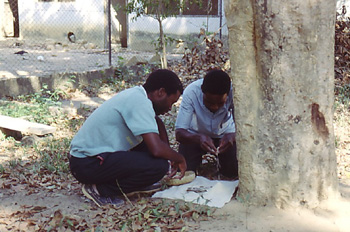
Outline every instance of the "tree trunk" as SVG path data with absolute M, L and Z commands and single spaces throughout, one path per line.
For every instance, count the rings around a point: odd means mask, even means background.
M 117 12 L 117 13 L 116 17 L 120 25 L 119 34 L 121 46 L 122 48 L 126 48 L 128 47 L 127 43 L 128 23 L 128 19 L 127 14 L 124 10 L 127 4 L 127 1 L 125 0 L 111 0 L 112 4 Z
M 18 4 L 18 0 L 9 0 L 9 4 L 13 17 L 13 37 L 19 37 L 19 19 Z
M 325 0 L 225 0 L 225 10 L 229 34 L 229 41 L 231 61 L 231 74 L 234 90 L 235 115 L 237 130 L 238 157 L 240 166 L 239 175 L 239 197 L 255 205 L 273 204 L 280 208 L 302 205 L 314 207 L 324 200 L 337 197 L 337 181 L 333 126 L 334 76 L 334 45 L 335 1 Z
M 161 65 L 163 69 L 167 69 L 167 64 L 166 47 L 164 35 L 162 23 L 162 20 L 160 19 L 158 19 L 160 32 L 160 37 L 159 46 L 161 54 L 160 53 L 161 61 Z
M 162 12 L 164 12 L 164 7 L 163 0 L 160 0 L 156 3 L 158 3 L 158 7 L 156 17 L 157 21 L 158 19 L 159 27 L 159 54 L 161 62 L 161 66 L 163 69 L 167 69 L 167 65 L 166 48 L 165 39 L 162 22 L 163 17 L 162 16 Z

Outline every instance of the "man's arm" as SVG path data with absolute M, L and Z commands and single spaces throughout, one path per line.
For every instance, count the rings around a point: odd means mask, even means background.
M 169 160 L 173 162 L 175 167 L 179 169 L 181 173 L 181 178 L 183 177 L 187 168 L 186 162 L 183 156 L 177 152 L 170 148 L 170 146 L 163 141 L 161 139 L 157 133 L 145 133 L 147 134 L 142 134 L 143 139 L 147 146 L 149 150 L 155 157 L 164 159 Z
M 159 136 L 162 141 L 169 145 L 169 141 L 168 136 L 165 125 L 164 124 L 162 120 L 157 116 L 155 118 L 156 120 L 159 132 Z
M 212 139 L 208 136 L 203 134 L 196 133 L 192 133 L 183 128 L 179 128 L 175 130 L 176 140 L 180 142 L 185 144 L 188 143 L 194 143 L 199 144 L 204 151 L 214 154 L 216 153 L 216 148 L 214 144 Z

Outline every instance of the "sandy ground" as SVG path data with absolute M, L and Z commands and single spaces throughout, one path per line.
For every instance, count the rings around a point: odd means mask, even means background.
M 59 48 L 52 50 L 25 48 L 15 48 L 1 47 L 0 45 L 0 79 L 36 76 L 45 76 L 54 73 L 63 73 L 84 72 L 109 68 L 109 63 L 108 52 L 105 50 L 70 50 L 62 48 Z M 123 54 L 114 52 L 111 59 L 112 66 L 117 66 L 120 61 L 119 56 L 123 56 L 127 60 L 138 53 L 131 54 L 133 53 Z M 26 51 L 23 55 L 15 54 L 15 52 Z M 150 53 L 144 56 L 148 59 L 153 55 Z
M 217 211 L 216 214 L 220 216 L 212 221 L 200 222 L 200 231 L 243 231 L 252 231 L 283 232 L 287 231 L 294 232 L 304 231 L 311 232 L 334 232 L 339 231 L 343 232 L 350 231 L 350 179 L 341 181 L 339 189 L 342 195 L 338 201 L 330 202 L 326 203 L 315 209 L 302 209 L 304 208 L 282 210 L 274 207 L 256 207 L 244 205 L 236 200 L 233 200 Z
M 326 203 L 315 209 L 308 209 L 302 208 L 281 210 L 272 206 L 260 207 L 250 206 L 233 199 L 222 208 L 216 210 L 213 218 L 208 221 L 202 221 L 198 223 L 191 222 L 186 229 L 186 231 L 215 231 L 219 232 L 234 231 L 247 232 L 245 231 L 280 232 L 290 231 L 293 232 L 305 231 L 326 232 L 346 232 L 350 231 L 350 179 L 341 179 L 339 186 L 340 197 L 337 201 Z M 30 223 L 26 217 L 17 217 L 18 212 L 23 212 L 24 209 L 32 209 L 36 207 L 43 208 L 30 217 L 36 218 L 49 218 L 56 210 L 61 210 L 63 214 L 86 219 L 91 218 L 92 209 L 96 210 L 92 202 L 88 201 L 81 193 L 79 184 L 76 183 L 71 186 L 66 186 L 60 189 L 47 189 L 46 191 L 28 192 L 28 186 L 20 184 L 13 186 L 11 190 L 0 188 L 0 231 L 35 231 L 34 227 L 26 227 Z M 86 64 L 83 66 L 102 67 L 108 65 L 107 55 L 102 52 L 94 54 L 95 59 L 91 60 L 86 56 L 87 52 L 75 53 L 73 56 L 70 52 L 58 49 L 54 51 L 38 53 L 33 51 L 28 50 L 29 54 L 21 55 L 13 54 L 22 48 L 9 49 L 0 47 L 0 79 L 5 72 L 7 78 L 10 77 L 27 76 L 30 71 L 32 72 L 32 63 L 37 63 L 42 64 L 43 69 L 35 69 L 35 75 L 41 75 L 51 71 L 51 67 L 58 71 L 64 72 L 68 70 L 81 71 L 80 66 L 69 59 L 79 60 Z M 16 65 L 13 68 L 8 65 L 9 58 L 13 64 L 21 64 L 21 69 L 16 68 Z M 79 106 L 87 99 L 77 99 L 73 104 Z M 95 104 L 100 104 L 104 99 L 95 99 Z M 60 62 L 62 70 L 57 70 L 57 64 Z M 39 55 L 43 56 L 45 60 L 38 60 Z M 0 186 L 6 181 L 0 178 Z M 101 59 L 101 61 L 95 61 Z
M 70 44 L 60 45 L 53 43 L 46 42 L 34 45 L 29 45 L 23 42 L 16 42 L 16 40 L 8 40 L 6 41 L 0 41 L 0 79 L 4 79 L 35 76 L 45 76 L 54 73 L 66 73 L 83 72 L 106 69 L 110 67 L 109 62 L 109 54 L 107 49 L 100 49 L 84 48 L 83 45 L 77 44 Z M 127 63 L 132 57 L 141 57 L 140 59 L 144 61 L 148 61 L 155 55 L 154 52 L 143 52 L 122 48 L 113 48 L 111 56 L 111 66 L 116 67 L 122 63 Z M 182 55 L 180 54 L 169 54 L 167 59 L 181 59 Z M 22 54 L 15 54 L 19 52 L 26 52 Z
M 207 221 L 193 222 L 188 223 L 185 231 L 211 231 L 224 232 L 233 231 L 246 232 L 250 231 L 275 232 L 283 232 L 287 231 L 294 232 L 346 232 L 350 231 L 350 179 L 340 179 L 339 188 L 340 196 L 337 201 L 327 202 L 315 209 L 296 208 L 292 209 L 278 209 L 272 206 L 258 207 L 248 205 L 233 199 L 222 208 L 215 210 L 214 216 Z M 64 215 L 68 215 L 80 219 L 86 219 L 91 218 L 99 212 L 93 203 L 85 198 L 82 193 L 80 188 L 80 184 L 76 183 L 62 188 L 56 189 L 47 188 L 46 190 L 41 189 L 37 191 L 33 190 L 28 190 L 30 187 L 18 183 L 9 190 L 0 188 L 0 231 L 18 231 L 15 229 L 21 229 L 24 231 L 35 231 L 34 227 L 28 227 L 28 220 L 52 217 L 55 211 L 60 210 Z M 100 97 L 96 99 L 80 97 L 70 101 L 76 107 L 81 107 L 81 104 L 93 107 L 97 107 L 102 101 L 107 100 L 110 96 Z M 41 208 L 46 207 L 29 218 L 15 216 L 27 209 Z M 3 180 L 0 178 L 0 187 Z M 107 227 L 104 231 L 110 231 Z M 64 105 L 68 106 L 68 101 Z
M 212 231 L 222 232 L 235 231 L 246 232 L 250 231 L 275 232 L 283 232 L 287 231 L 294 232 L 304 231 L 311 232 L 345 232 L 349 231 L 350 225 L 350 181 L 345 182 L 340 183 L 340 191 L 343 195 L 338 201 L 322 205 L 321 207 L 314 209 L 304 209 L 300 208 L 296 209 L 281 210 L 274 207 L 260 207 L 248 206 L 233 199 L 222 208 L 215 210 L 214 217 L 207 221 L 202 221 L 198 223 L 192 222 L 188 224 L 186 231 Z M 96 216 L 96 210 L 91 202 L 86 200 L 78 189 L 72 190 L 64 189 L 64 190 L 41 192 L 34 194 L 26 195 L 26 191 L 18 191 L 14 194 L 9 195 L 2 193 L 0 195 L 1 200 L 0 209 L 0 231 L 18 231 L 14 228 L 19 228 L 25 231 L 35 231 L 28 226 L 25 217 L 20 220 L 14 215 L 24 209 L 46 207 L 46 208 L 32 218 L 49 217 L 57 210 L 61 210 L 64 215 L 69 215 L 79 219 L 84 218 L 91 218 L 94 211 Z M 17 190 L 21 190 L 19 186 Z M 106 227 L 105 231 L 109 231 Z

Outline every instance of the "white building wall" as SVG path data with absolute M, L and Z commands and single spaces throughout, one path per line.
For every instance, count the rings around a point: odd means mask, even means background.
M 200 28 L 208 28 L 208 32 L 219 32 L 220 24 L 220 16 L 208 16 L 210 17 L 202 16 L 179 16 L 177 17 L 170 17 L 163 20 L 164 33 L 167 33 L 180 35 L 191 34 L 196 34 L 200 32 Z M 150 17 L 140 17 L 135 21 L 131 19 L 135 16 L 132 14 L 129 15 L 129 32 L 140 31 L 146 31 L 147 26 L 148 27 L 157 29 L 151 32 L 157 33 L 159 29 L 158 21 Z M 222 17 L 221 26 L 223 26 L 221 31 L 222 35 L 227 35 L 228 31 L 226 25 L 225 26 L 226 21 L 224 11 L 222 11 Z M 222 1 L 222 9 L 224 9 L 224 1 Z
M 40 38 L 44 35 L 51 37 L 52 39 L 66 41 L 67 34 L 70 30 L 75 33 L 78 40 L 83 40 L 94 43 L 101 47 L 105 47 L 106 35 L 106 18 L 104 5 L 106 0 L 77 0 L 73 2 L 57 3 L 59 2 L 37 2 L 37 0 L 18 0 L 19 7 L 20 33 L 22 38 L 31 38 L 35 37 Z M 197 16 L 179 16 L 177 17 L 169 17 L 163 21 L 164 31 L 167 34 L 186 35 L 199 33 L 200 28 L 208 28 L 208 32 L 218 32 L 220 25 L 220 16 L 201 17 Z M 144 46 L 143 38 L 133 37 L 132 35 L 137 32 L 159 34 L 159 28 L 158 21 L 150 17 L 139 17 L 136 21 L 132 20 L 134 15 L 130 14 L 128 27 L 129 33 L 128 44 L 139 43 Z M 340 14 L 343 5 L 347 6 L 347 17 L 350 17 L 350 0 L 337 0 L 337 10 Z M 222 28 L 221 33 L 223 36 L 227 36 L 228 32 L 226 25 L 226 19 L 223 11 L 221 24 Z M 222 0 L 222 9 L 225 6 Z M 112 27 L 119 28 L 119 25 Z M 115 19 L 113 24 L 117 23 Z
M 82 40 L 90 43 L 94 43 L 99 46 L 104 47 L 105 37 L 105 28 L 106 23 L 105 18 L 104 0 L 77 0 L 73 2 L 38 2 L 35 0 L 18 0 L 20 28 L 20 33 L 22 38 L 49 38 L 60 41 L 67 41 L 67 33 L 70 31 L 76 35 L 77 40 Z
M 170 17 L 163 20 L 164 33 L 168 33 L 180 35 L 192 34 L 197 34 L 200 32 L 200 28 L 206 28 L 208 25 L 208 32 L 219 32 L 220 24 L 220 18 L 215 16 L 216 17 L 210 16 L 207 20 L 207 17 L 202 17 L 192 16 L 194 17 L 186 16 L 181 16 L 177 17 Z M 139 17 L 136 21 L 132 21 L 132 15 L 129 15 L 129 31 L 131 32 L 140 31 L 158 33 L 159 29 L 158 21 L 150 17 Z M 228 32 L 225 23 L 225 18 L 223 14 L 222 21 L 222 25 L 224 25 L 222 28 L 222 34 L 227 36 Z M 153 31 L 149 31 L 148 27 L 149 28 L 153 28 Z
M 172 17 L 168 18 L 163 21 L 164 31 L 165 33 L 169 33 L 181 35 L 185 34 L 198 33 L 200 28 L 204 28 L 204 25 L 208 25 L 208 32 L 216 32 L 220 27 L 220 16 L 210 16 L 207 24 L 207 17 L 201 17 L 193 16 L 195 17 L 183 16 L 176 17 L 178 18 Z M 151 32 L 157 33 L 158 28 L 158 22 L 154 19 L 150 17 L 141 17 L 136 20 L 138 21 L 132 21 L 133 15 L 129 15 L 129 32 L 142 31 L 147 31 L 147 27 L 156 28 L 157 30 Z M 350 17 L 350 0 L 337 0 L 337 12 L 341 13 L 343 4 L 347 9 L 346 17 Z M 226 20 L 225 15 L 223 10 L 222 15 L 222 35 L 228 35 L 228 30 L 226 24 Z M 222 9 L 224 9 L 224 1 L 222 1 Z
M 212 33 L 220 33 L 220 15 L 216 16 L 183 16 L 171 17 L 167 18 L 162 21 L 163 29 L 165 34 L 172 37 L 176 39 L 182 39 L 190 43 L 197 40 L 197 36 L 200 32 L 200 29 L 203 28 Z M 151 17 L 147 16 L 142 16 L 133 21 L 134 14 L 129 14 L 129 31 L 128 44 L 133 48 L 137 50 L 145 50 L 154 51 L 154 47 L 150 44 L 158 37 L 159 33 L 159 24 L 157 20 Z M 227 37 L 228 33 L 225 16 L 223 10 L 221 21 L 221 36 Z M 145 42 L 150 45 L 146 47 Z M 222 10 L 224 5 L 222 0 Z

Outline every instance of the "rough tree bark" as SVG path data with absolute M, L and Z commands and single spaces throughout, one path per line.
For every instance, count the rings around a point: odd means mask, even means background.
M 161 12 L 164 12 L 163 7 L 164 9 L 164 6 L 162 0 L 159 0 L 158 5 L 158 11 L 156 17 L 157 20 L 159 25 L 159 33 L 160 31 L 159 38 L 159 49 L 160 54 L 161 66 L 163 69 L 167 69 L 167 61 L 166 48 L 165 39 L 162 22 L 162 16 Z
M 225 10 L 229 35 L 229 42 L 231 61 L 231 75 L 234 87 L 235 116 L 237 128 L 237 139 L 240 170 L 239 196 L 255 205 L 273 204 L 280 208 L 300 206 L 315 207 L 324 200 L 337 197 L 337 188 L 336 161 L 332 120 L 333 116 L 334 86 L 334 45 L 335 1 L 327 0 L 225 0 Z

